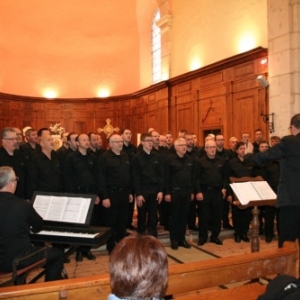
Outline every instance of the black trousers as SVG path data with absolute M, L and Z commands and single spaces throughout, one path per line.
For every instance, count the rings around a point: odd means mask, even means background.
M 130 203 L 129 202 L 128 211 L 127 224 L 127 228 L 130 228 L 132 224 L 134 211 L 135 199 Z
M 181 191 L 171 191 L 171 213 L 169 229 L 170 233 L 170 240 L 173 241 L 181 242 L 185 241 L 185 237 L 188 214 L 191 200 L 191 192 L 187 190 Z
M 141 192 L 145 200 L 145 202 L 143 202 L 142 206 L 138 206 L 138 233 L 143 234 L 145 234 L 147 229 L 148 234 L 157 237 L 157 228 L 156 230 L 157 222 L 157 210 L 158 206 L 157 195 L 158 193 L 157 188 L 146 187 L 142 187 Z
M 258 207 L 260 212 L 259 215 L 259 220 L 260 226 L 259 224 L 260 231 L 263 231 L 264 229 L 265 235 L 266 236 L 273 237 L 274 235 L 274 225 L 276 209 L 274 206 L 261 206 L 259 207 Z
M 280 231 L 279 232 L 279 247 L 283 246 L 284 241 L 295 241 L 297 238 L 300 244 L 300 206 L 282 206 L 284 207 L 280 207 L 279 212 L 280 219 L 279 226 Z
M 230 224 L 229 221 L 229 216 L 230 204 L 227 200 L 227 195 L 223 201 L 222 217 L 223 227 L 229 224 Z
M 204 190 L 203 193 L 204 198 L 202 201 L 198 201 L 199 226 L 199 239 L 203 239 L 206 240 L 208 236 L 208 227 L 209 217 L 211 214 L 211 223 L 212 229 L 211 234 L 211 238 L 217 238 L 221 230 L 221 223 L 223 203 L 223 195 L 221 190 Z
M 49 247 L 47 250 L 47 259 L 46 263 L 44 267 L 46 272 L 45 281 L 50 281 L 62 279 L 62 276 L 61 276 L 63 268 L 64 254 L 63 250 L 57 248 L 53 248 Z M 35 255 L 31 257 L 19 264 L 18 269 L 20 269 L 32 264 L 44 258 L 44 252 L 40 252 Z M 26 252 L 15 258 L 21 258 L 34 252 L 40 249 L 40 247 L 31 246 Z M 7 265 L 0 266 L 0 271 L 7 272 L 12 271 L 12 262 L 8 260 Z
M 109 208 L 105 208 L 105 226 L 111 227 L 112 231 L 112 237 L 108 240 L 107 245 L 107 249 L 109 252 L 112 251 L 118 241 L 125 237 L 126 233 L 127 220 L 128 216 L 129 196 L 130 192 L 122 190 L 118 191 L 112 190 L 109 193 L 110 204 L 111 204 Z
M 188 227 L 192 228 L 196 226 L 197 209 L 198 201 L 191 201 L 190 203 L 188 215 L 188 219 L 187 224 L 188 222 Z
M 239 237 L 245 235 L 247 235 L 249 229 L 250 221 L 251 223 L 252 214 L 251 212 L 252 208 L 241 209 L 234 205 L 232 205 L 232 214 L 233 226 L 235 231 L 234 235 Z

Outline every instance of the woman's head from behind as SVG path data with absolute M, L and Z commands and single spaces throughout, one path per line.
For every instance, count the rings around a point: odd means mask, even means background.
M 112 252 L 110 258 L 110 272 L 112 293 L 121 298 L 142 299 L 163 298 L 166 289 L 168 278 L 168 266 L 167 255 L 163 246 L 158 240 L 150 236 L 146 236 L 132 235 L 121 240 L 116 246 Z

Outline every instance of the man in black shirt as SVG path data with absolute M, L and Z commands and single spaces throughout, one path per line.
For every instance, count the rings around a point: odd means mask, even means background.
M 141 141 L 143 149 L 134 156 L 132 161 L 133 175 L 133 184 L 136 197 L 138 212 L 138 232 L 141 234 L 145 234 L 147 230 L 149 235 L 157 236 L 157 232 L 156 228 L 157 222 L 157 208 L 159 203 L 161 203 L 163 196 L 163 189 L 164 169 L 161 156 L 157 153 L 152 151 L 152 138 L 150 134 L 144 133 L 141 137 Z M 147 219 L 147 225 L 145 224 Z
M 255 137 L 255 141 L 252 143 L 253 147 L 253 153 L 259 153 L 259 145 L 260 143 L 263 139 L 263 133 L 261 129 L 256 129 L 254 133 Z
M 274 223 L 276 208 L 273 206 L 259 206 L 260 213 L 259 214 L 259 233 L 261 236 L 264 232 L 266 237 L 265 239 L 266 243 L 270 243 L 274 236 Z M 279 161 L 275 160 L 265 164 L 260 164 L 255 167 L 257 169 L 256 174 L 262 176 L 263 179 L 268 182 L 268 183 L 274 192 L 277 193 L 277 188 L 279 181 L 280 170 L 279 169 Z M 259 152 L 261 153 L 265 152 L 269 149 L 269 145 L 267 141 L 261 141 L 259 147 Z M 278 218 L 277 221 L 278 224 Z M 264 218 L 264 223 L 263 221 Z
M 226 195 L 226 191 L 228 186 L 228 178 L 225 166 L 225 161 L 216 156 L 216 142 L 213 140 L 207 140 L 205 143 L 206 156 L 201 157 L 198 161 L 197 168 L 198 176 L 197 174 L 196 193 L 196 200 L 199 201 L 198 207 L 199 215 L 199 238 L 198 245 L 203 245 L 206 243 L 208 235 L 207 231 L 208 229 L 208 218 L 211 213 L 212 219 L 212 230 L 210 238 L 210 241 L 218 245 L 222 245 L 223 243 L 218 237 L 221 230 L 221 224 L 223 201 Z
M 137 147 L 130 143 L 132 137 L 132 133 L 131 132 L 129 129 L 124 129 L 121 131 L 121 135 L 123 139 L 123 146 L 122 151 L 124 151 L 129 157 L 131 161 L 133 157 L 137 152 Z M 134 210 L 134 206 L 135 202 L 134 200 L 130 203 L 129 204 L 128 214 L 127 227 L 129 229 L 134 230 L 136 229 L 132 224 Z
M 133 202 L 132 189 L 131 162 L 127 154 L 122 152 L 123 144 L 123 140 L 121 136 L 117 134 L 112 134 L 108 140 L 110 149 L 100 156 L 99 161 L 98 183 L 100 196 L 102 204 L 105 208 L 105 225 L 112 228 L 112 238 L 107 241 L 107 249 L 110 253 L 118 242 L 126 235 L 126 229 L 128 213 L 128 208 L 129 202 Z
M 227 169 L 228 167 L 228 162 L 229 162 L 231 158 L 231 154 L 230 151 L 224 148 L 224 136 L 221 134 L 217 134 L 216 137 L 216 144 L 217 148 L 216 155 L 224 160 L 226 165 L 225 166 Z M 233 227 L 229 222 L 229 216 L 230 204 L 225 197 L 223 204 L 222 218 L 223 228 L 224 228 L 232 230 L 234 228 Z
M 35 129 L 31 128 L 25 132 L 25 137 L 27 141 L 27 142 L 20 145 L 20 148 L 19 148 L 24 155 L 26 160 L 29 160 L 32 156 L 35 153 L 40 151 L 41 149 L 39 144 L 38 143 L 38 137 L 37 132 Z
M 6 127 L 1 131 L 2 146 L 0 149 L 0 166 L 8 166 L 12 167 L 17 177 L 18 175 L 19 181 L 15 193 L 16 196 L 25 199 L 25 163 L 26 161 L 24 155 L 17 149 L 17 137 L 16 133 L 14 129 L 10 127 Z
M 60 161 L 61 166 L 62 165 L 64 164 L 64 160 L 67 154 L 68 154 L 69 144 L 67 141 L 67 138 L 69 134 L 68 132 L 64 132 L 61 134 L 62 146 L 56 150 L 57 155 Z
M 256 173 L 255 172 L 254 164 L 249 163 L 245 161 L 245 144 L 242 142 L 238 142 L 236 145 L 236 149 L 237 157 L 230 160 L 229 165 L 229 177 L 233 177 L 240 178 L 246 176 L 251 177 L 255 177 Z M 232 214 L 233 224 L 235 232 L 234 235 L 236 243 L 240 243 L 242 239 L 245 243 L 250 241 L 247 235 L 249 227 L 251 220 L 251 208 L 241 209 L 237 207 L 237 206 L 233 204 L 232 207 Z M 229 195 L 227 198 L 230 203 L 233 203 L 232 191 L 229 189 Z
M 99 149 L 98 145 L 98 141 L 99 137 L 95 132 L 89 132 L 88 135 L 90 142 L 90 146 L 88 150 L 88 152 L 96 156 L 97 158 L 97 159 L 105 152 L 101 150 L 103 149 Z
M 164 200 L 171 203 L 171 215 L 169 228 L 170 232 L 171 247 L 173 250 L 177 250 L 179 245 L 185 248 L 192 248 L 186 241 L 185 238 L 187 219 L 191 200 L 194 200 L 195 164 L 195 159 L 186 155 L 186 140 L 183 138 L 178 138 L 174 143 L 176 153 L 168 155 L 166 166 L 165 193 Z
M 62 192 L 62 175 L 60 167 L 60 163 L 56 153 L 53 149 L 54 145 L 51 135 L 45 135 L 40 138 L 41 152 L 34 154 L 30 161 L 29 160 L 27 168 L 26 189 L 26 197 L 31 200 L 34 191 L 55 192 Z
M 229 144 L 230 148 L 229 151 L 231 155 L 231 158 L 233 158 L 237 157 L 236 149 L 236 145 L 238 141 L 236 137 L 231 137 L 229 140 Z
M 16 197 L 13 194 L 15 191 L 17 184 L 17 178 L 12 168 L 10 167 L 0 167 L 0 272 L 8 272 L 12 271 L 12 263 L 15 258 L 20 258 L 28 255 L 38 250 L 40 248 L 32 246 L 29 236 L 29 230 L 36 232 L 42 230 L 43 220 L 34 209 L 31 203 Z M 54 248 L 48 248 L 47 253 L 46 274 L 45 281 L 60 280 L 63 267 L 63 253 L 61 250 Z M 41 252 L 26 260 L 20 267 L 25 267 L 43 258 Z
M 85 134 L 81 134 L 76 137 L 78 149 L 74 152 L 69 154 L 65 159 L 64 176 L 65 191 L 68 193 L 89 194 L 97 194 L 98 192 L 96 185 L 97 171 L 97 166 L 96 157 L 93 155 L 88 153 L 87 151 L 89 147 L 89 137 Z M 91 252 L 89 247 L 80 247 L 77 251 L 76 257 L 76 261 L 82 262 L 83 256 L 90 260 L 95 260 L 96 258 Z M 92 225 L 95 221 L 96 216 L 93 214 L 91 223 Z M 95 203 L 96 206 L 100 203 L 99 199 L 97 196 Z
M 186 156 L 188 156 L 194 159 L 200 157 L 200 153 L 199 148 L 197 150 L 195 147 L 193 135 L 189 133 L 187 133 L 183 136 L 186 141 Z M 197 210 L 198 202 L 196 201 L 190 201 L 190 205 L 189 210 L 187 224 L 188 222 L 188 227 L 191 231 L 192 230 L 198 231 L 198 227 L 196 225 Z

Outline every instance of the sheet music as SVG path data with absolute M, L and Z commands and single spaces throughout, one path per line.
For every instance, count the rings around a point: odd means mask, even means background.
M 230 185 L 236 196 L 242 205 L 246 205 L 251 201 L 268 200 L 272 200 L 277 198 L 276 194 L 273 191 L 266 181 L 254 181 L 250 182 L 239 182 L 230 184 Z
M 37 195 L 33 205 L 35 209 L 40 215 L 44 220 L 51 221 L 56 221 L 72 223 L 77 223 L 84 224 L 89 210 L 90 203 L 92 199 L 90 198 L 77 197 L 55 196 L 41 195 Z
M 260 195 L 261 199 L 265 199 L 267 200 L 272 199 L 276 199 L 277 197 L 277 196 L 266 181 L 253 181 L 255 182 L 251 182 L 255 189 L 258 193 Z

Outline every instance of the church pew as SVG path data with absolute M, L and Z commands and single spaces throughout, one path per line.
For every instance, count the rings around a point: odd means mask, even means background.
M 169 266 L 169 280 L 168 284 L 167 295 L 173 295 L 174 299 L 215 299 L 222 296 L 222 300 L 229 299 L 238 299 L 233 297 L 236 290 L 239 299 L 256 299 L 254 298 L 248 298 L 252 295 L 259 295 L 264 291 L 265 287 L 254 281 L 258 278 L 279 274 L 288 274 L 294 276 L 296 275 L 296 262 L 298 255 L 298 250 L 294 243 L 285 243 L 284 247 L 280 249 L 264 250 L 264 251 L 204 261 Z M 28 285 L 0 288 L 0 299 L 26 299 L 35 300 L 70 299 L 74 300 L 89 299 L 105 300 L 110 292 L 109 275 L 104 274 L 86 277 Z M 253 280 L 254 282 L 246 286 L 231 288 L 227 290 L 219 290 L 207 292 L 203 289 L 244 281 L 246 280 Z M 187 298 L 186 293 L 193 292 Z

